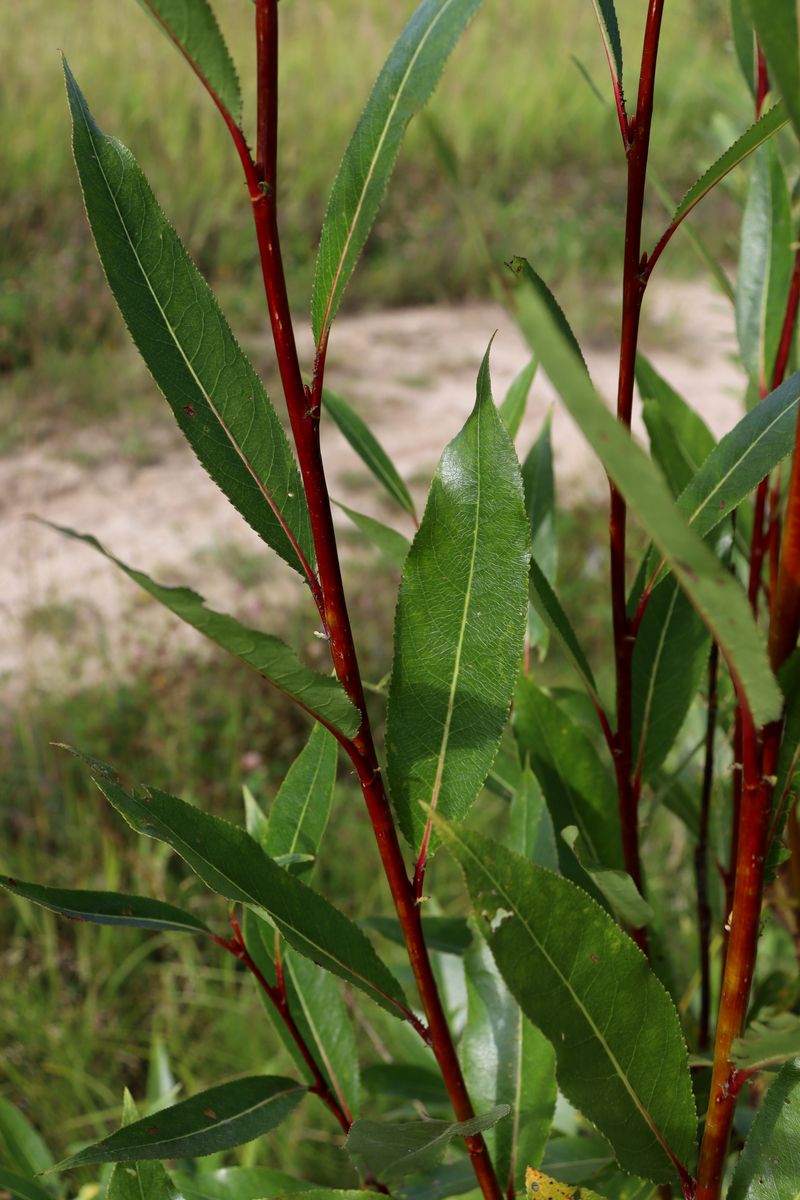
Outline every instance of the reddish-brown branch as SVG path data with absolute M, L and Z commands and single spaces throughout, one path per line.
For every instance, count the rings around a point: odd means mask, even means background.
M 766 98 L 769 91 L 769 80 L 766 62 L 760 45 L 756 43 L 756 87 L 755 110 L 756 121 L 761 115 Z

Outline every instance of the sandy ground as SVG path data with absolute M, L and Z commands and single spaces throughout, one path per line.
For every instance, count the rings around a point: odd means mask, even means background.
M 83 445 L 91 438 L 99 451 L 86 466 L 63 439 L 0 460 L 0 683 L 6 691 L 19 685 L 52 686 L 78 682 L 98 672 L 123 672 L 131 661 L 179 645 L 196 645 L 199 638 L 172 619 L 153 618 L 155 606 L 94 551 L 67 541 L 25 519 L 29 512 L 94 534 L 121 558 L 153 574 L 161 582 L 194 585 L 216 607 L 226 608 L 273 631 L 285 628 L 284 614 L 303 593 L 275 556 L 255 582 L 229 567 L 232 553 L 245 566 L 257 563 L 262 544 L 216 490 L 174 427 L 164 424 L 157 428 L 154 462 L 139 467 L 115 453 L 114 429 L 80 434 Z M 492 377 L 497 401 L 528 357 L 524 341 L 503 309 L 483 303 L 461 308 L 416 308 L 338 319 L 329 359 L 329 382 L 360 408 L 421 501 L 441 449 L 460 427 L 473 404 L 476 372 L 489 337 L 497 329 L 492 355 Z M 695 405 L 718 435 L 733 425 L 739 413 L 744 379 L 734 360 L 733 314 L 726 300 L 703 285 L 659 283 L 648 299 L 650 324 L 666 331 L 656 342 L 680 349 L 653 350 L 650 357 L 676 389 Z M 590 450 L 540 372 L 517 443 L 523 454 L 552 403 L 557 486 L 563 503 L 605 494 L 604 478 Z M 356 507 L 393 520 L 361 464 L 335 428 L 327 428 L 324 437 L 331 493 Z M 608 399 L 615 393 L 616 364 L 614 353 L 600 349 L 586 353 L 596 386 Z

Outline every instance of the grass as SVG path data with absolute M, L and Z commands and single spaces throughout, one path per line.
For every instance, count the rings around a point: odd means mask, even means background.
M 236 328 L 246 333 L 262 324 L 262 303 L 249 213 L 233 152 L 212 106 L 163 37 L 134 2 L 109 5 L 101 0 L 31 1 L 8 9 L 0 36 L 6 65 L 0 99 L 5 134 L 0 203 L 0 452 L 12 450 L 33 433 L 37 440 L 65 422 L 94 423 L 136 404 L 144 377 L 114 350 L 125 336 L 95 257 L 70 156 L 67 116 L 56 49 L 66 52 L 102 127 L 118 135 L 132 148 L 201 268 L 213 281 Z M 429 110 L 454 150 L 460 165 L 459 203 L 439 161 L 427 123 L 412 123 L 398 171 L 347 300 L 351 306 L 461 299 L 488 294 L 485 250 L 464 224 L 463 207 L 477 215 L 494 263 L 525 253 L 568 300 L 579 328 L 597 321 L 597 297 L 584 294 L 586 273 L 601 281 L 616 273 L 620 256 L 624 163 L 614 122 L 570 60 L 574 55 L 605 90 L 605 65 L 595 22 L 587 0 L 555 0 L 532 7 L 527 0 L 484 0 L 483 9 L 456 52 Z M 314 253 L 330 183 L 375 74 L 413 3 L 375 5 L 374 0 L 317 0 L 312 17 L 302 3 L 287 4 L 283 13 L 282 212 L 291 295 L 300 311 L 307 306 Z M 748 117 L 726 25 L 715 4 L 674 0 L 665 29 L 654 154 L 656 167 L 676 198 Z M 216 7 L 243 77 L 246 112 L 253 114 L 251 8 L 239 0 L 219 0 Z M 700 212 L 700 223 L 717 253 L 730 257 L 737 210 L 721 193 Z M 641 35 L 640 0 L 622 0 L 618 7 L 631 62 Z M 680 271 L 688 266 L 687 250 L 677 238 L 669 260 Z M 656 206 L 651 224 L 653 234 L 664 219 Z

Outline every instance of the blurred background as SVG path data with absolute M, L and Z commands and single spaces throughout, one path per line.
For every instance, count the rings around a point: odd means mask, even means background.
M 133 0 L 29 0 L 4 6 L 0 30 L 2 142 L 0 180 L 0 538 L 0 870 L 43 883 L 147 892 L 178 900 L 197 891 L 162 847 L 140 843 L 104 808 L 80 767 L 50 743 L 68 742 L 225 815 L 238 816 L 245 781 L 266 806 L 308 730 L 251 675 L 182 630 L 112 576 L 113 567 L 23 521 L 31 511 L 100 535 L 113 551 L 167 583 L 190 582 L 212 600 L 319 655 L 311 612 L 280 566 L 226 507 L 186 449 L 124 330 L 93 249 L 72 162 L 59 52 L 65 52 L 101 127 L 129 145 L 279 403 L 247 200 L 234 153 L 212 105 L 167 42 Z M 612 390 L 624 208 L 624 163 L 600 38 L 589 0 L 484 0 L 482 11 L 453 56 L 426 118 L 415 122 L 330 347 L 330 381 L 368 417 L 422 502 L 436 458 L 471 406 L 476 368 L 489 336 L 499 327 L 493 370 L 497 399 L 527 358 L 522 340 L 492 297 L 492 272 L 515 253 L 527 256 L 560 297 L 606 391 Z M 143 1093 L 153 1037 L 167 1047 L 176 1079 L 188 1091 L 245 1069 L 286 1069 L 271 1030 L 252 1021 L 259 1002 L 232 964 L 185 940 L 69 925 L 4 899 L 0 903 L 0 1093 L 25 1106 L 57 1150 L 100 1133 L 118 1110 L 123 1083 Z M 290 294 L 304 329 L 316 244 L 332 175 L 382 62 L 413 6 L 412 0 L 282 0 L 281 212 Z M 663 34 L 652 158 L 654 170 L 673 201 L 750 121 L 752 103 L 737 69 L 725 5 L 715 0 L 671 0 Z M 702 393 L 711 425 L 729 424 L 741 378 L 731 362 L 731 317 L 681 235 L 663 262 L 645 322 L 645 348 L 670 376 Z M 591 649 L 605 645 L 602 477 L 592 471 L 566 420 L 555 414 L 556 460 L 567 542 L 561 563 L 562 594 Z M 358 911 L 387 911 L 358 797 L 344 768 L 317 886 L 342 902 L 359 870 Z M 366 676 L 378 681 L 389 667 L 395 571 L 343 526 L 353 611 Z M 745 177 L 733 176 L 693 217 L 694 227 L 724 265 L 734 261 Z M 387 520 L 369 478 L 337 434 L 326 434 L 336 494 Z M 251 3 L 216 0 L 216 9 L 242 77 L 246 114 L 253 114 Z M 275 1152 L 276 1164 L 302 1171 L 312 1138 L 328 1147 L 329 1181 L 342 1182 L 336 1130 L 325 1123 L 309 1132 L 300 1116 Z M 638 58 L 644 7 L 640 0 L 617 0 L 624 45 Z M 553 397 L 539 380 L 521 440 L 524 453 Z M 647 219 L 651 237 L 663 226 L 666 210 L 654 194 Z

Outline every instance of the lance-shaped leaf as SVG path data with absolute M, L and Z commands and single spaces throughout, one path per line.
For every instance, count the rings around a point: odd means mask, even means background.
M 516 438 L 527 406 L 528 397 L 534 380 L 538 363 L 533 357 L 514 379 L 508 389 L 505 397 L 498 409 L 501 418 L 512 440 Z
M 53 1159 L 47 1146 L 40 1134 L 20 1111 L 8 1100 L 0 1095 L 0 1150 L 4 1150 L 4 1160 L 12 1169 L 30 1177 L 47 1170 L 53 1165 Z
M 570 882 L 536 866 L 489 840 L 436 820 L 441 834 L 463 869 L 475 913 L 486 921 L 485 936 L 505 982 L 529 1019 L 550 1039 L 556 1052 L 559 1087 L 570 1102 L 590 1119 L 610 1142 L 621 1168 L 660 1183 L 672 1178 L 676 1159 L 691 1166 L 695 1151 L 696 1117 L 686 1049 L 677 1013 L 669 997 L 638 948 L 609 915 Z
M 237 73 L 211 7 L 206 0 L 139 0 L 141 7 L 148 12 L 185 58 L 220 105 L 238 122 L 241 115 L 241 96 Z
M 42 522 L 62 534 L 83 542 L 100 552 L 150 595 L 202 634 L 242 660 L 311 714 L 349 737 L 355 736 L 360 723 L 359 714 L 336 679 L 319 673 L 302 664 L 292 649 L 276 637 L 245 627 L 232 617 L 207 608 L 202 597 L 189 588 L 160 585 L 145 574 L 125 564 L 104 548 L 95 538 L 49 522 Z
M 708 656 L 709 637 L 701 619 L 675 581 L 670 580 L 654 590 L 639 627 L 633 653 L 632 728 L 635 765 L 643 780 L 648 780 L 663 762 L 679 733 L 698 688 Z
M 478 376 L 476 405 L 462 430 L 444 452 L 432 483 L 425 513 L 404 567 L 396 614 L 394 656 L 387 715 L 387 754 L 390 789 L 401 830 L 417 848 L 425 837 L 426 819 L 419 805 L 422 800 L 452 819 L 461 819 L 471 807 L 492 765 L 506 721 L 522 654 L 527 603 L 528 535 L 519 467 L 512 444 L 492 401 L 487 351 Z
M 800 393 L 800 371 L 795 373 L 744 416 L 731 431 L 722 438 L 678 499 L 678 508 L 701 537 L 705 537 L 748 496 L 758 484 L 791 450 L 797 418 L 797 406 Z
M 522 1188 L 526 1166 L 540 1163 L 552 1122 L 556 1103 L 555 1058 L 552 1047 L 543 1034 L 527 1020 L 503 981 L 484 941 L 477 938 L 465 957 L 468 1003 L 467 1020 L 459 1046 L 459 1052 L 471 1101 L 479 1110 L 506 1103 L 512 1110 L 509 1118 L 487 1132 L 486 1140 L 498 1178 L 514 1194 Z
M 751 92 L 755 98 L 757 91 L 756 47 L 754 31 L 745 0 L 730 0 L 730 7 L 731 29 L 735 53 L 741 70 Z
M 182 1200 L 161 1162 L 117 1162 L 111 1173 L 106 1194 L 106 1200 L 141 1200 L 145 1197 L 149 1200 Z M 123 1101 L 122 1128 L 133 1124 L 138 1118 L 138 1113 L 130 1093 L 126 1088 Z
M 409 551 L 410 543 L 407 537 L 393 528 L 371 516 L 354 510 L 340 502 L 333 502 L 346 514 L 353 523 L 381 552 L 386 560 L 396 567 L 402 567 Z
M 749 704 L 756 722 L 762 724 L 778 718 L 782 707 L 781 694 L 768 663 L 764 639 L 754 621 L 744 592 L 677 510 L 667 485 L 653 463 L 612 415 L 596 393 L 584 365 L 548 303 L 541 298 L 540 290 L 523 284 L 527 297 L 525 330 L 556 389 L 633 512 L 668 563 L 716 641 Z M 527 279 L 524 260 L 514 260 L 519 272 Z
M 449 54 L 480 5 L 480 0 L 422 0 L 409 20 L 382 69 L 345 154 L 330 195 L 317 258 L 312 299 L 312 321 L 315 343 L 323 343 L 382 201 L 409 120 L 428 102 Z
M 636 929 L 649 924 L 654 916 L 652 908 L 643 898 L 630 875 L 623 871 L 609 868 L 599 863 L 589 852 L 576 826 L 569 826 L 562 830 L 562 838 L 572 851 L 582 867 L 608 902 L 610 908 L 623 924 Z
M 450 1197 L 475 1192 L 475 1177 L 473 1165 L 468 1159 L 461 1158 L 453 1162 L 441 1164 L 433 1171 L 411 1177 L 394 1187 L 394 1193 L 399 1200 L 446 1200 Z
M 53 1195 L 33 1179 L 19 1175 L 0 1166 L 0 1194 L 7 1196 L 9 1200 L 53 1200 Z
M 323 392 L 323 409 L 329 413 L 343 435 L 390 497 L 414 518 L 415 507 L 407 487 L 388 456 L 360 415 L 340 396 L 326 388 Z
M 157 789 L 147 788 L 143 797 L 129 795 L 115 779 L 110 768 L 90 763 L 98 788 L 135 831 L 170 844 L 204 882 L 222 896 L 268 914 L 288 942 L 302 954 L 361 989 L 396 1016 L 406 1016 L 402 989 L 359 928 L 325 899 L 274 862 L 244 830 Z
M 796 5 L 792 0 L 746 0 L 746 7 L 754 24 L 757 38 L 766 59 L 770 79 L 780 92 L 790 116 L 796 134 L 800 139 L 800 64 L 798 60 L 798 19 Z
M 276 1127 L 291 1113 L 306 1092 L 306 1088 L 293 1080 L 278 1076 L 252 1076 L 212 1088 L 149 1117 L 136 1121 L 60 1162 L 54 1169 L 63 1170 L 91 1164 L 202 1157 L 249 1142 Z
M 610 68 L 614 79 L 621 89 L 622 85 L 622 50 L 620 34 L 614 0 L 593 0 L 595 11 L 600 28 Z
M 448 1145 L 455 1138 L 467 1138 L 489 1128 L 509 1113 L 509 1105 L 499 1105 L 489 1111 L 464 1122 L 450 1122 L 439 1120 L 412 1122 L 381 1122 L 361 1119 L 353 1124 L 345 1144 L 349 1154 L 379 1177 L 391 1180 L 435 1168 L 441 1160 Z
M 194 933 L 211 933 L 205 923 L 192 915 L 170 904 L 145 897 L 116 893 L 52 888 L 22 881 L 0 874 L 0 886 L 12 894 L 19 896 L 51 911 L 75 920 L 107 925 L 131 926 L 154 930 Z
M 73 147 L 89 220 L 106 275 L 131 335 L 197 457 L 215 482 L 258 534 L 302 575 L 314 557 L 309 518 L 299 473 L 283 429 L 257 375 L 239 347 L 213 295 L 162 212 L 140 168 L 126 146 L 99 131 L 72 74 L 65 63 L 68 96 L 73 118 Z
M 524 461 L 521 470 L 526 508 L 530 525 L 532 541 L 532 557 L 550 584 L 554 584 L 557 572 L 558 546 L 556 531 L 556 511 L 551 432 L 552 412 L 548 412 L 541 430 Z M 542 659 L 546 653 L 549 643 L 549 623 L 540 614 L 535 604 L 529 604 L 528 617 L 528 638 L 531 646 L 537 646 Z
M 558 849 L 552 819 L 540 784 L 527 765 L 523 770 L 520 783 L 510 802 L 508 833 L 504 843 L 511 849 L 539 865 L 559 873 Z
M 701 417 L 679 395 L 643 355 L 637 355 L 636 378 L 643 404 L 643 415 L 650 439 L 652 453 L 665 475 L 675 495 L 679 495 L 699 470 L 715 446 L 716 440 Z
M 261 1167 L 233 1167 L 209 1171 L 188 1172 L 182 1171 L 173 1172 L 172 1178 L 179 1189 L 183 1200 L 262 1200 L 267 1196 L 309 1191 L 308 1181 L 294 1179 L 283 1172 Z
M 731 1052 L 731 1060 L 737 1068 L 748 1070 L 778 1066 L 788 1061 L 800 1058 L 800 1015 L 790 1012 L 781 1012 L 762 1020 L 754 1020 L 744 1035 L 734 1041 Z
M 769 1088 L 752 1125 L 734 1173 L 728 1193 L 728 1200 L 795 1200 L 800 1190 L 800 1059 L 785 1065 Z
M 513 722 L 522 757 L 527 759 L 543 790 L 556 835 L 569 825 L 577 825 L 593 857 L 609 867 L 622 866 L 622 851 L 618 826 L 616 793 L 614 781 L 585 733 L 528 675 L 520 679 L 515 699 Z M 562 871 L 581 883 L 586 883 L 583 874 L 577 867 L 573 856 L 559 839 L 558 852 Z
M 465 918 L 451 917 L 423 916 L 422 923 L 426 943 L 430 950 L 443 954 L 461 956 L 472 942 L 472 934 Z M 364 927 L 373 930 L 399 946 L 405 946 L 405 938 L 399 920 L 394 917 L 369 917 L 360 922 Z
M 362 1079 L 365 1089 L 373 1094 L 391 1097 L 402 1100 L 418 1101 L 428 1106 L 449 1106 L 448 1092 L 438 1071 L 415 1064 L 387 1062 L 374 1064 L 365 1068 L 362 1074 Z
M 531 602 L 558 642 L 571 665 L 576 671 L 589 695 L 599 704 L 600 700 L 592 670 L 570 622 L 556 594 L 536 562 L 533 558 L 530 565 L 530 592 Z
M 328 821 L 336 778 L 338 748 L 336 739 L 320 725 L 315 725 L 306 745 L 289 769 L 270 810 L 265 839 L 262 844 L 268 855 L 274 859 L 294 855 L 310 856 L 310 862 L 298 863 L 288 869 L 297 875 L 309 869 L 317 855 Z
M 736 328 L 743 361 L 751 377 L 765 393 L 771 386 L 789 292 L 794 258 L 791 247 L 794 240 L 794 225 L 791 200 L 786 175 L 774 143 L 764 147 L 755 155 L 742 226 L 739 262 L 736 281 Z
M 678 205 L 673 216 L 673 224 L 680 222 L 721 180 L 754 151 L 788 123 L 789 118 L 785 105 L 780 102 L 765 113 L 736 140 L 728 149 L 692 186 L 686 193 Z

